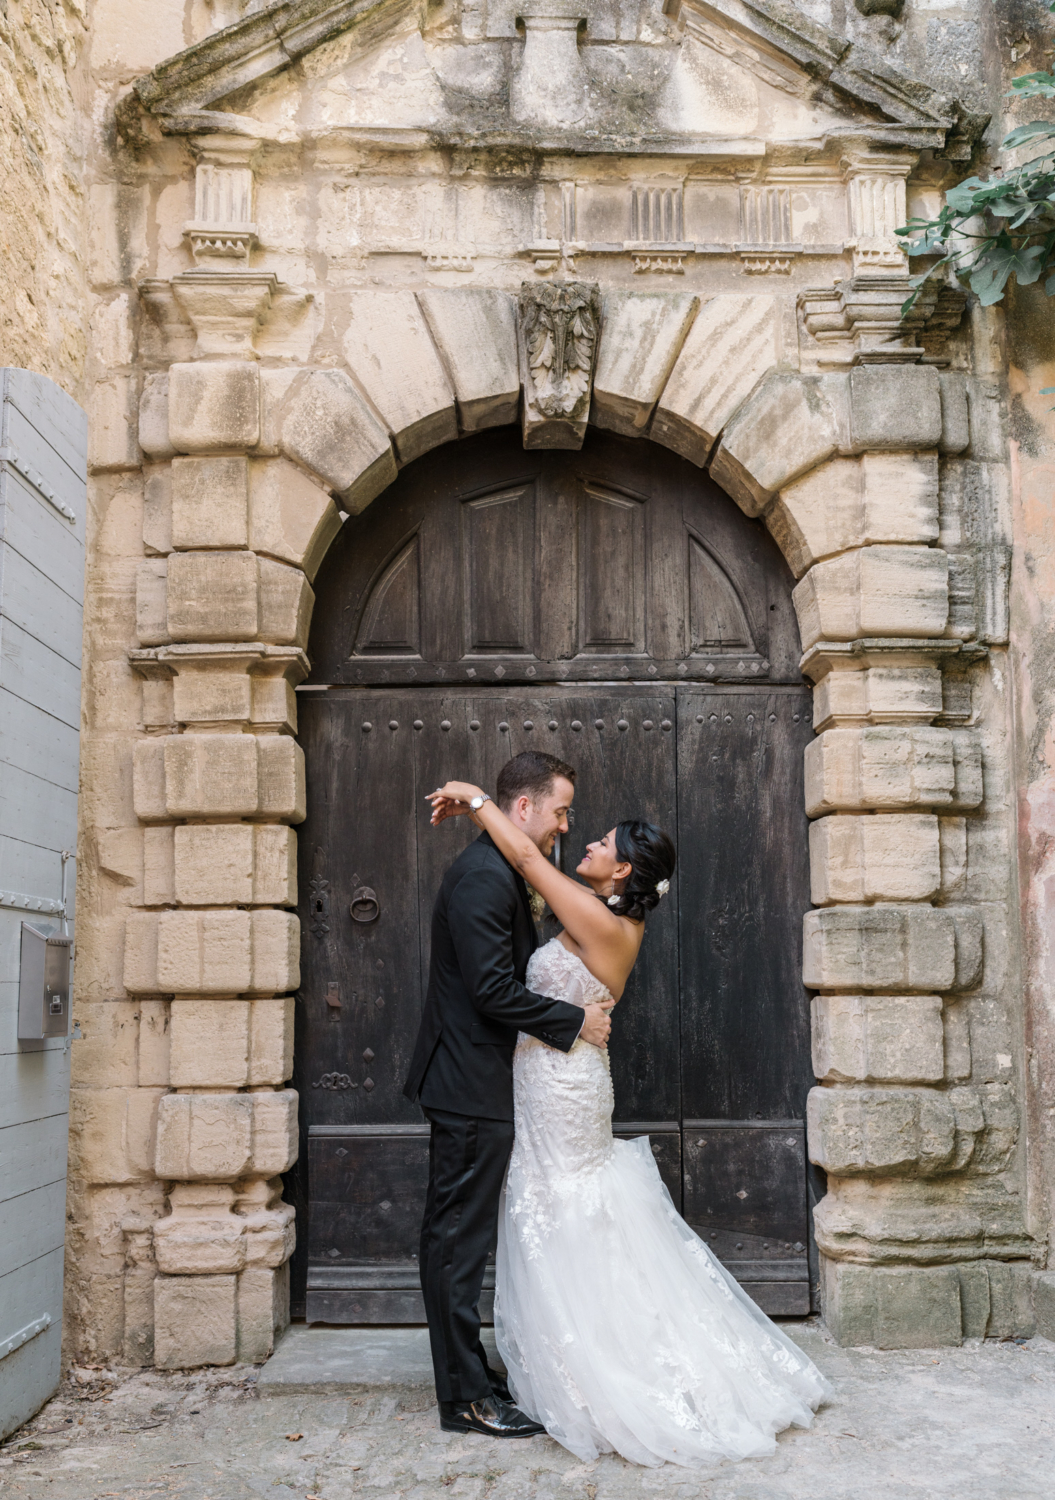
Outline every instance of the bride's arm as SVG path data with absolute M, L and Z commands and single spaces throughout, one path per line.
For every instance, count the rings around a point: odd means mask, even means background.
M 545 900 L 568 933 L 586 955 L 594 947 L 610 952 L 614 944 L 620 949 L 632 943 L 622 921 L 586 887 L 558 870 L 526 834 L 519 830 L 489 798 L 478 810 L 470 813 L 476 823 L 485 829 L 506 859 Z M 468 804 L 472 798 L 484 795 L 479 788 L 467 783 L 449 782 L 428 798 L 433 804 L 433 822 L 438 823 L 446 817 L 469 811 Z

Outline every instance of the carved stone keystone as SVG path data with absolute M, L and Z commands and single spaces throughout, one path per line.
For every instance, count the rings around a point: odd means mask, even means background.
M 518 343 L 524 396 L 523 413 L 524 447 L 580 449 L 584 438 L 590 405 L 600 320 L 600 297 L 597 285 L 575 282 L 523 283 L 519 299 Z

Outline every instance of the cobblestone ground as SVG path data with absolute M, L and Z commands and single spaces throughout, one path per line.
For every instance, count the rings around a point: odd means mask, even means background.
M 691 1472 L 671 1466 L 645 1471 L 610 1455 L 584 1465 L 547 1438 L 504 1443 L 441 1433 L 428 1388 L 368 1388 L 346 1396 L 264 1396 L 255 1391 L 256 1369 L 244 1366 L 199 1374 L 75 1368 L 55 1399 L 0 1449 L 0 1500 L 91 1500 L 186 1497 L 190 1500 L 314 1500 L 437 1500 L 621 1500 L 653 1496 L 708 1500 L 977 1500 L 1051 1500 L 1055 1492 L 1055 1344 L 1040 1339 L 932 1352 L 893 1353 L 839 1349 L 815 1322 L 788 1328 L 833 1381 L 836 1393 L 811 1430 L 785 1433 L 771 1458 Z

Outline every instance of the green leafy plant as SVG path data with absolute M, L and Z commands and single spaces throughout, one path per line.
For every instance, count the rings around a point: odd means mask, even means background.
M 999 302 L 1011 277 L 1025 287 L 1045 276 L 1044 291 L 1055 296 L 1055 121 L 1033 121 L 1012 131 L 1001 144 L 1008 151 L 1024 146 L 1043 147 L 1040 153 L 1016 167 L 994 174 L 987 180 L 971 176 L 947 192 L 945 203 L 936 219 L 913 219 L 897 231 L 909 256 L 936 255 L 940 257 L 926 271 L 909 279 L 913 289 L 901 312 L 909 312 L 926 281 L 947 266 L 966 282 L 984 307 Z M 1009 97 L 1055 99 L 1055 73 L 1037 72 L 1013 79 Z M 1055 0 L 1048 7 L 1055 12 Z

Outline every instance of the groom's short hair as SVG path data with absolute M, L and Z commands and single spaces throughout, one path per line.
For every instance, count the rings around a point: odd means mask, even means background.
M 576 777 L 575 769 L 555 756 L 539 751 L 525 751 L 510 759 L 500 770 L 497 780 L 497 804 L 502 811 L 508 812 L 519 796 L 527 796 L 534 805 L 550 792 L 556 778 L 565 778 L 574 785 Z

